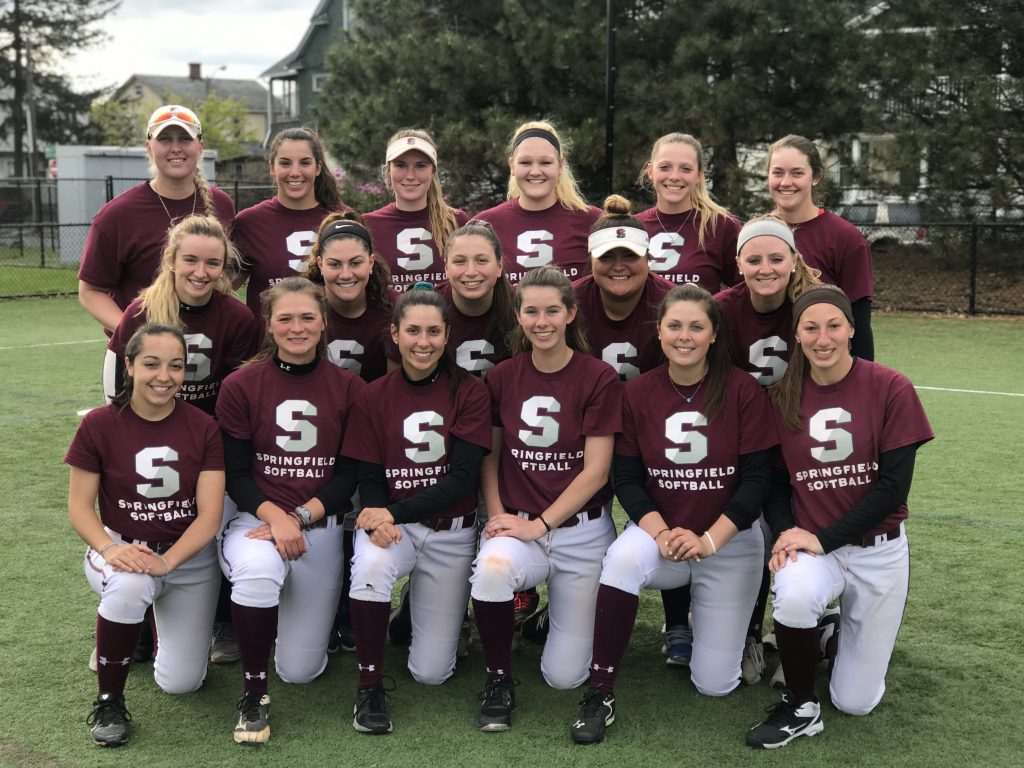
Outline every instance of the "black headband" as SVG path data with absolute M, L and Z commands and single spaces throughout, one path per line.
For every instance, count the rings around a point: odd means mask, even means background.
M 370 234 L 366 228 L 356 222 L 348 220 L 343 220 L 332 223 L 321 235 L 319 243 L 321 250 L 331 238 L 343 236 L 352 236 L 361 240 L 366 244 L 367 250 L 372 252 L 372 246 Z
M 541 138 L 547 141 L 553 145 L 560 156 L 561 154 L 560 143 L 555 135 L 550 131 L 540 128 L 531 128 L 523 131 L 517 135 L 512 144 L 512 151 L 513 155 L 518 146 L 524 141 L 529 138 Z

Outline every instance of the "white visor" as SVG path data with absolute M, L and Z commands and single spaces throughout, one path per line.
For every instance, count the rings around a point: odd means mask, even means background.
M 618 248 L 624 248 L 631 251 L 639 256 L 647 255 L 649 244 L 649 235 L 644 229 L 628 226 L 621 227 L 611 227 L 598 230 L 590 234 L 588 238 L 588 250 L 593 258 L 599 258 L 609 251 Z
M 427 156 L 436 167 L 437 159 L 436 149 L 428 142 L 420 138 L 413 136 L 399 138 L 387 146 L 385 162 L 390 162 L 407 152 L 415 150 L 420 152 Z

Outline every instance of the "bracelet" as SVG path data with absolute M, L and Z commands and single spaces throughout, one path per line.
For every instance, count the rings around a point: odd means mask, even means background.
M 117 545 L 117 542 L 111 541 L 100 549 L 97 553 L 102 557 L 104 557 L 104 553 L 110 548 Z
M 661 530 L 655 534 L 653 538 L 657 542 L 658 537 L 663 533 L 666 532 L 670 532 L 671 530 L 670 528 L 666 527 Z
M 169 564 L 164 555 L 158 555 L 157 556 L 163 563 L 165 567 L 165 574 L 162 576 L 168 576 L 171 570 Z
M 290 511 L 286 513 L 296 521 L 301 531 L 307 530 L 309 526 L 306 523 L 306 522 L 298 512 Z
M 717 555 L 717 548 L 713 539 L 709 531 L 705 531 L 704 535 L 708 540 L 711 545 L 712 549 L 712 555 Z
M 543 514 L 539 514 L 537 519 L 541 521 L 545 528 L 547 533 L 551 533 L 552 529 L 551 527 L 543 516 Z

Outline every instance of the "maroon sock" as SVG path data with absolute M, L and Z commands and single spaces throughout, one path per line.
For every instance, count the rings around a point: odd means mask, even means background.
M 820 653 L 820 634 L 817 628 L 799 629 L 791 628 L 781 624 L 776 621 L 774 625 L 779 656 L 785 673 L 786 685 L 793 697 L 793 701 L 798 704 L 815 698 L 814 690 L 816 666 Z
M 109 693 L 117 695 L 123 695 L 133 653 L 138 642 L 142 624 L 124 624 L 110 621 L 97 614 L 96 633 L 97 665 L 98 686 L 101 693 Z
M 512 667 L 512 641 L 514 630 L 514 606 L 512 600 L 499 602 L 487 602 L 473 599 L 473 607 L 477 628 L 485 658 L 487 673 L 492 676 L 510 676 Z
M 381 681 L 385 641 L 387 636 L 389 615 L 391 607 L 389 603 L 358 600 L 352 597 L 349 602 L 352 627 L 356 640 L 356 651 L 359 674 L 359 687 L 375 685 Z
M 232 601 L 231 608 L 235 637 L 241 657 L 244 676 L 244 691 L 261 696 L 268 692 L 268 673 L 270 652 L 276 637 L 278 618 L 278 606 L 267 608 L 259 608 L 240 605 Z
M 613 587 L 600 585 L 597 596 L 593 654 L 591 669 L 590 686 L 599 689 L 605 693 L 611 693 L 626 649 L 633 630 L 639 603 L 639 597 Z

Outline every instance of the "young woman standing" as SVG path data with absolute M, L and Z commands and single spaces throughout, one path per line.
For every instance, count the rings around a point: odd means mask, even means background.
M 100 324 L 108 335 L 116 328 L 126 307 L 152 282 L 158 269 L 168 229 L 186 216 L 197 213 L 216 217 L 230 234 L 235 211 L 231 199 L 223 192 L 207 184 L 201 165 L 204 148 L 201 123 L 193 111 L 179 105 L 166 105 L 155 110 L 149 118 L 145 145 L 153 178 L 126 191 L 105 205 L 94 218 L 86 241 L 78 274 L 80 303 Z
M 221 548 L 221 565 L 232 584 L 232 617 L 242 662 L 244 692 L 238 704 L 234 740 L 239 743 L 267 743 L 269 735 L 268 657 L 276 639 L 276 670 L 284 682 L 308 683 L 326 668 L 329 631 L 340 593 L 343 560 L 340 519 L 350 508 L 357 481 L 354 464 L 339 457 L 342 439 L 356 397 L 364 385 L 360 378 L 326 361 L 326 310 L 321 288 L 298 276 L 281 280 L 261 296 L 267 335 L 259 355 L 226 379 L 217 403 L 217 416 L 224 438 L 228 493 L 239 511 L 224 533 Z
M 494 367 L 485 379 L 492 396 L 493 449 L 483 463 L 481 484 L 488 517 L 472 577 L 473 608 L 488 672 L 476 723 L 483 732 L 507 731 L 511 726 L 515 697 L 511 666 L 514 625 L 513 593 L 547 581 L 551 622 L 540 666 L 547 684 L 562 690 L 580 685 L 587 678 L 592 646 L 595 592 L 605 551 L 615 535 L 610 513 L 611 489 L 608 479 L 615 434 L 622 429 L 621 385 L 612 367 L 590 356 L 571 283 L 558 268 L 546 265 L 525 274 L 515 297 L 518 323 L 512 346 L 514 357 Z
M 255 317 L 261 317 L 260 297 L 263 292 L 284 277 L 297 275 L 303 271 L 321 222 L 328 214 L 337 211 L 352 211 L 341 200 L 336 179 L 327 164 L 322 143 L 316 132 L 309 128 L 289 128 L 279 132 L 270 145 L 268 166 L 276 191 L 276 195 L 238 213 L 233 238 L 241 253 L 243 268 L 234 281 L 236 289 L 247 282 L 246 303 Z
M 820 270 L 823 282 L 839 286 L 851 300 L 858 331 L 855 337 L 853 355 L 868 360 L 874 360 L 874 344 L 870 321 L 873 290 L 873 276 L 871 251 L 864 237 L 854 225 L 822 208 L 814 200 L 814 192 L 824 179 L 824 167 L 816 145 L 802 136 L 789 135 L 770 145 L 768 160 L 768 188 L 775 205 L 775 211 L 793 230 L 797 248 L 810 267 Z
M 845 714 L 870 714 L 885 693 L 885 677 L 904 611 L 909 583 L 909 554 L 905 523 L 917 449 L 934 436 L 913 385 L 902 374 L 851 354 L 852 341 L 857 333 L 851 303 L 838 287 L 820 286 L 806 290 L 795 302 L 793 331 L 797 344 L 784 377 L 770 390 L 787 477 L 777 479 L 766 512 L 773 532 L 777 534 L 770 566 L 775 575 L 773 610 L 776 638 L 787 686 L 781 702 L 747 734 L 747 745 L 758 748 L 780 747 L 800 736 L 811 736 L 823 730 L 820 705 L 815 695 L 815 668 L 820 655 L 818 621 L 830 602 L 838 598 L 841 606 L 839 641 L 829 687 L 832 703 Z
M 418 682 L 438 686 L 450 677 L 455 668 L 458 643 L 469 592 L 469 577 L 476 548 L 476 516 L 480 461 L 491 445 L 490 399 L 483 383 L 457 367 L 447 346 L 449 330 L 447 305 L 435 291 L 413 288 L 396 301 L 390 331 L 401 357 L 401 368 L 369 384 L 359 398 L 345 438 L 344 453 L 359 461 L 361 510 L 357 519 L 350 599 L 359 675 L 353 724 L 356 731 L 373 734 L 390 733 L 392 726 L 382 675 L 392 590 L 397 579 L 409 575 L 409 608 L 412 627 L 408 663 L 410 673 Z
M 147 610 L 152 607 L 160 641 L 153 672 L 157 685 L 167 693 L 187 693 L 198 689 L 206 676 L 208 647 L 220 579 L 215 548 L 211 543 L 221 521 L 225 482 L 222 444 L 213 418 L 176 398 L 186 375 L 186 343 L 179 329 L 146 323 L 133 334 L 125 347 L 125 380 L 111 404 L 88 412 L 79 427 L 64 460 L 71 466 L 68 512 L 71 525 L 88 546 L 84 566 L 89 583 L 100 597 L 96 631 L 98 695 L 89 720 L 93 741 L 104 746 L 118 746 L 128 741 L 130 716 L 125 706 L 124 689 L 133 655 Z
M 534 121 L 519 126 L 513 134 L 508 157 L 510 175 L 506 202 L 485 211 L 476 217 L 490 222 L 502 244 L 504 256 L 504 271 L 512 283 L 518 282 L 526 271 L 547 264 L 559 266 L 571 280 L 582 278 L 588 265 L 587 238 L 590 228 L 600 215 L 600 210 L 587 204 L 579 190 L 563 150 L 563 142 L 550 122 Z
M 394 193 L 394 202 L 363 216 L 363 221 L 372 234 L 378 255 L 389 266 L 393 286 L 398 291 L 406 290 L 419 280 L 439 285 L 444 279 L 442 257 L 450 234 L 469 219 L 465 213 L 448 205 L 444 200 L 439 178 L 437 151 L 433 140 L 427 132 L 417 129 L 402 129 L 388 140 L 383 171 L 385 186 Z
M 713 294 L 722 287 L 733 285 L 738 279 L 734 263 L 736 236 L 740 228 L 739 222 L 711 198 L 706 184 L 704 159 L 701 144 L 694 136 L 682 133 L 670 133 L 658 139 L 652 148 L 651 155 L 638 180 L 641 185 L 652 187 L 656 197 L 656 205 L 636 215 L 650 236 L 650 270 L 673 283 L 696 283 Z

